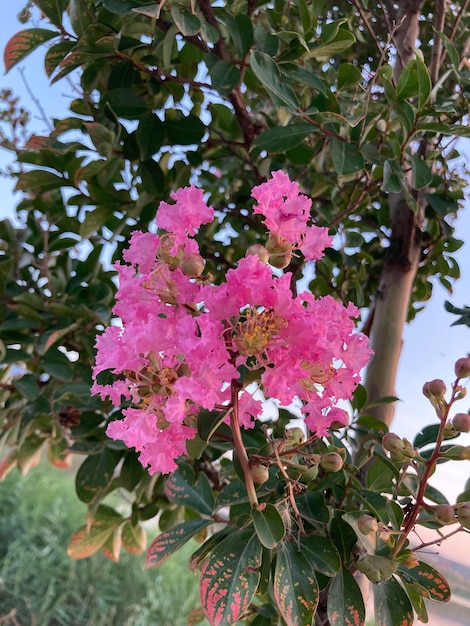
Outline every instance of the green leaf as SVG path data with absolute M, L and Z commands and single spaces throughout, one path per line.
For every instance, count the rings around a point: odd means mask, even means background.
M 256 533 L 262 545 L 269 549 L 274 548 L 284 538 L 285 532 L 285 528 L 284 523 L 276 507 L 272 504 L 268 504 L 260 510 L 254 508 L 251 512 L 251 515 Z
M 211 515 L 214 507 L 214 498 L 207 476 L 203 473 L 200 474 L 198 482 L 194 486 L 189 484 L 179 469 L 171 474 L 166 483 L 165 488 L 166 497 L 173 503 L 188 507 L 204 515 Z
M 198 519 L 184 522 L 183 522 L 164 532 L 157 536 L 151 544 L 147 552 L 145 564 L 145 568 L 150 568 L 155 567 L 161 564 L 171 555 L 178 550 L 185 544 L 195 535 L 212 523 L 212 520 L 205 520 Z
M 235 88 L 241 80 L 241 74 L 239 69 L 234 65 L 228 61 L 224 60 L 220 60 L 213 65 L 212 65 L 209 71 L 212 85 L 219 94 L 223 96 L 229 95 Z
M 45 372 L 58 379 L 68 381 L 72 380 L 74 372 L 71 363 L 64 353 L 58 350 L 49 350 L 43 358 L 41 362 L 43 368 Z
M 314 89 L 326 97 L 328 97 L 330 91 L 328 85 L 320 78 L 317 75 L 302 68 L 289 69 L 289 76 L 294 80 L 301 83 L 306 85 Z
M 402 183 L 402 175 L 401 170 L 399 170 L 392 165 L 390 161 L 386 160 L 383 167 L 383 182 L 381 186 L 381 190 L 390 193 L 397 193 L 403 190 Z
M 224 23 L 234 44 L 237 54 L 240 59 L 244 59 L 250 50 L 253 43 L 253 27 L 251 19 L 247 15 L 240 13 L 233 18 L 224 12 L 220 16 L 221 21 Z
M 343 511 L 339 510 L 335 510 L 334 515 L 331 521 L 330 532 L 330 537 L 340 554 L 343 561 L 348 561 L 350 557 L 352 549 L 355 547 L 357 540 L 356 532 L 342 519 Z
M 68 4 L 68 0 L 35 0 L 35 3 L 49 20 L 55 25 L 59 27 L 62 25 L 62 20 L 63 14 L 66 9 Z
M 369 514 L 369 511 L 351 511 L 344 514 L 342 519 L 345 521 L 352 527 L 356 534 L 358 541 L 362 546 L 369 554 L 373 554 L 377 547 L 377 537 L 376 533 L 365 534 L 361 532 L 358 526 L 358 522 L 361 517 L 365 514 Z
M 408 582 L 415 582 L 425 589 L 428 596 L 432 600 L 444 603 L 449 602 L 451 598 L 451 590 L 448 582 L 440 573 L 431 566 L 424 562 L 420 561 L 416 567 L 412 568 L 407 568 L 400 566 L 398 573 Z
M 419 52 L 416 52 L 416 70 L 418 82 L 418 108 L 423 109 L 429 99 L 432 89 L 432 85 L 429 73 L 427 66 Z
M 319 590 L 313 567 L 298 549 L 296 545 L 290 542 L 283 542 L 276 549 L 276 562 L 273 585 L 274 597 L 278 608 L 287 626 L 303 626 L 311 624 L 315 613 L 319 598 Z
M 113 206 L 107 205 L 101 205 L 87 212 L 84 219 L 79 228 L 79 233 L 82 239 L 87 239 L 95 233 L 97 233 L 104 224 L 113 214 Z
M 238 621 L 249 606 L 255 593 L 260 580 L 260 569 L 262 561 L 262 547 L 252 529 L 246 529 L 242 531 L 233 532 L 215 547 L 201 569 L 200 587 L 201 603 L 206 616 L 212 626 L 228 626 Z
M 365 622 L 365 607 L 363 597 L 360 588 L 351 572 L 347 569 L 343 568 L 332 580 L 329 589 L 328 596 L 327 611 L 331 626 L 362 626 Z
M 402 583 L 411 602 L 414 610 L 416 613 L 419 621 L 426 623 L 429 621 L 426 604 L 425 600 L 423 596 L 427 596 L 426 591 L 422 586 L 415 582 L 411 583 L 405 582 L 402 578 Z
M 285 126 L 280 126 L 271 128 L 259 134 L 253 142 L 251 147 L 272 152 L 284 152 L 298 146 L 310 134 L 316 130 L 311 124 L 301 123 L 296 123 Z
M 200 438 L 205 442 L 209 442 L 211 438 L 218 428 L 224 421 L 229 413 L 226 411 L 209 411 L 202 409 L 199 413 L 197 419 L 197 431 Z
M 302 552 L 315 570 L 329 577 L 335 576 L 339 571 L 341 567 L 341 558 L 338 551 L 333 543 L 326 537 L 318 535 L 311 535 L 309 536 L 302 536 L 300 540 L 300 545 Z
M 108 11 L 121 15 L 131 13 L 133 9 L 145 6 L 149 4 L 149 0 L 103 0 L 103 4 Z
M 133 120 L 138 119 L 149 111 L 149 107 L 143 98 L 136 94 L 133 90 L 121 87 L 105 92 L 105 93 L 102 99 L 102 105 L 103 107 L 108 104 L 117 117 Z
M 140 157 L 141 161 L 146 161 L 156 154 L 165 141 L 165 128 L 163 122 L 153 113 L 149 111 L 144 114 L 141 118 L 136 133 L 136 139 L 139 149 Z
M 19 392 L 23 397 L 29 400 L 35 400 L 39 395 L 40 391 L 35 376 L 31 374 L 25 374 L 20 378 L 14 381 L 14 386 Z
M 250 65 L 254 73 L 271 95 L 277 100 L 294 110 L 298 109 L 298 102 L 294 92 L 290 87 L 282 82 L 279 69 L 277 65 L 271 57 L 267 54 L 256 50 L 252 50 L 250 58 Z
M 337 173 L 341 176 L 346 176 L 361 171 L 364 167 L 364 159 L 362 155 L 359 151 L 357 145 L 346 141 L 342 141 L 335 137 L 333 137 L 331 141 L 332 157 L 334 167 Z
M 413 622 L 413 610 L 409 599 L 405 591 L 395 579 L 391 578 L 373 586 L 374 592 L 375 626 L 412 626 Z
M 394 572 L 397 570 L 399 563 L 387 557 L 376 554 L 366 554 L 356 561 L 356 568 L 361 572 L 366 575 L 369 580 L 375 584 L 390 579 Z
M 340 90 L 351 87 L 361 82 L 362 80 L 362 76 L 361 72 L 358 67 L 350 63 L 341 63 L 338 68 L 337 85 L 337 89 Z
M 5 73 L 8 73 L 14 66 L 31 53 L 34 49 L 53 38 L 59 36 L 59 32 L 41 28 L 33 28 L 20 31 L 11 37 L 7 43 L 4 52 Z
M 77 495 L 82 502 L 88 503 L 92 502 L 99 493 L 105 490 L 111 482 L 113 478 L 115 468 L 121 457 L 118 453 L 107 448 L 105 448 L 98 454 L 94 454 L 87 457 L 80 466 L 77 471 L 75 484 Z
M 185 145 L 198 144 L 202 139 L 206 130 L 204 123 L 196 116 L 192 114 L 187 116 L 183 116 L 178 119 L 171 119 L 167 118 L 164 123 L 167 136 L 168 139 L 171 144 L 180 145 Z
M 356 41 L 355 36 L 349 31 L 343 28 L 339 28 L 336 35 L 332 40 L 326 41 L 323 43 L 321 42 L 317 45 L 310 46 L 310 51 L 306 57 L 307 58 L 331 57 L 340 54 L 351 47 Z
M 201 28 L 201 22 L 198 16 L 192 13 L 186 9 L 173 4 L 171 7 L 171 15 L 175 24 L 184 36 L 192 36 L 197 34 Z
M 422 158 L 416 155 L 411 155 L 412 177 L 412 187 L 417 190 L 422 189 L 431 184 L 433 177 L 432 171 L 426 163 Z

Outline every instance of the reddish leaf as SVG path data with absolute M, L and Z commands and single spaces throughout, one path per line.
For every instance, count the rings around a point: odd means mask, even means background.
M 39 28 L 33 28 L 20 31 L 11 37 L 6 46 L 4 52 L 5 74 L 19 62 L 28 55 L 36 48 L 52 38 L 60 35 L 60 32 Z
M 363 597 L 360 589 L 351 572 L 347 569 L 342 569 L 332 580 L 329 588 L 328 599 L 328 616 L 332 626 L 362 626 L 365 622 L 365 609 Z
M 409 569 L 401 566 L 397 573 L 404 578 L 405 581 L 410 583 L 413 582 L 417 583 L 426 590 L 428 597 L 432 600 L 445 603 L 451 599 L 451 592 L 449 584 L 445 578 L 436 570 L 426 563 L 420 561 L 417 567 Z
M 69 41 L 61 41 L 56 44 L 51 46 L 46 53 L 44 60 L 44 65 L 47 76 L 50 77 L 54 71 L 68 54 L 71 52 L 72 48 L 76 45 L 75 42 Z
M 382 582 L 373 586 L 374 592 L 374 602 L 375 622 L 376 626 L 412 626 L 414 619 L 413 609 L 407 594 L 403 588 L 395 578 L 390 578 Z
M 192 537 L 201 530 L 210 524 L 213 520 L 204 520 L 199 519 L 181 523 L 166 531 L 157 536 L 148 549 L 145 566 L 147 568 L 158 566 L 172 554 L 180 548 Z
M 278 545 L 274 584 L 274 595 L 277 606 L 287 626 L 302 626 L 311 624 L 315 613 L 319 598 L 319 588 L 312 566 L 294 544 L 287 542 Z
M 73 533 L 69 544 L 67 550 L 68 555 L 72 558 L 77 559 L 87 558 L 99 550 L 113 534 L 114 527 L 101 528 L 97 529 L 92 527 L 89 532 L 86 526 L 80 527 L 80 529 Z
M 105 557 L 114 562 L 118 562 L 120 554 L 122 543 L 121 532 L 121 528 L 117 527 L 112 534 L 101 547 L 101 551 Z
M 146 533 L 143 527 L 139 525 L 135 526 L 129 521 L 122 526 L 122 544 L 124 549 L 131 554 L 140 554 L 145 550 L 147 539 Z
M 262 546 L 251 528 L 243 531 L 231 533 L 227 538 L 217 545 L 202 567 L 200 585 L 201 603 L 206 616 L 212 626 L 228 626 L 238 621 L 243 615 L 250 604 L 259 583 L 262 551 Z

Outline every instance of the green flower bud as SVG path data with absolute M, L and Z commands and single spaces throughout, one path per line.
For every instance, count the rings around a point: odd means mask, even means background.
M 327 471 L 333 473 L 337 472 L 341 470 L 343 466 L 343 460 L 339 454 L 335 452 L 329 452 L 329 453 L 322 455 L 320 463 L 321 467 Z
M 312 481 L 316 479 L 318 475 L 318 465 L 311 465 L 306 471 L 302 473 L 301 478 L 302 482 L 308 482 Z
M 298 427 L 294 427 L 285 430 L 285 436 L 287 443 L 290 447 L 294 447 L 301 444 L 305 441 L 305 434 L 302 428 Z
M 463 527 L 470 530 L 470 502 L 464 502 L 456 505 L 456 512 L 458 520 Z
M 266 466 L 259 463 L 254 463 L 250 468 L 252 477 L 255 483 L 262 484 L 266 482 L 269 478 L 269 470 Z
M 365 514 L 360 517 L 358 521 L 358 528 L 362 534 L 367 535 L 377 532 L 379 526 L 377 521 L 375 517 Z

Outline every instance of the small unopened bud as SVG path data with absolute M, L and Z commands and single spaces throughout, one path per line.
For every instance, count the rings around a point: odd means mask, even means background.
M 419 565 L 419 561 L 413 553 L 411 552 L 402 562 L 403 566 L 409 569 L 413 569 Z
M 459 432 L 466 433 L 470 432 L 470 414 L 466 413 L 458 413 L 453 417 L 452 421 L 452 425 L 453 429 Z
M 423 385 L 423 394 L 428 398 L 436 397 L 437 398 L 442 398 L 446 391 L 446 386 L 443 380 L 439 379 L 434 379 L 434 380 L 427 382 Z
M 374 533 L 378 530 L 378 523 L 375 517 L 365 514 L 360 517 L 358 521 L 358 528 L 362 534 L 367 535 Z
M 201 275 L 204 270 L 205 264 L 204 260 L 200 254 L 196 253 L 188 253 L 183 256 L 180 263 L 180 267 L 183 273 L 187 276 L 191 278 L 195 278 Z
M 285 437 L 289 446 L 292 447 L 299 445 L 305 441 L 305 434 L 302 428 L 298 427 L 294 427 L 286 430 L 285 433 Z
M 385 120 L 383 119 L 379 119 L 376 123 L 376 127 L 378 131 L 383 133 L 385 132 L 387 128 L 387 124 Z
M 456 522 L 455 515 L 455 507 L 451 505 L 438 505 L 435 509 L 434 516 L 437 521 L 444 525 L 452 524 Z
M 386 433 L 382 439 L 382 445 L 384 449 L 390 452 L 397 453 L 403 453 L 405 446 L 405 442 L 399 436 L 394 433 Z
M 456 510 L 457 518 L 461 525 L 465 528 L 470 529 L 470 502 L 464 502 L 457 505 Z
M 286 252 L 273 253 L 269 257 L 269 264 L 278 269 L 283 269 L 289 265 L 291 261 L 292 256 L 292 252 L 290 250 Z
M 339 454 L 335 452 L 330 452 L 323 455 L 321 459 L 320 464 L 322 468 L 329 472 L 337 472 L 341 470 L 343 466 L 343 460 Z
M 470 376 L 470 357 L 466 357 L 464 358 L 459 358 L 455 363 L 454 369 L 455 373 L 458 378 L 464 378 Z
M 404 446 L 404 450 L 403 448 L 402 453 L 405 457 L 409 458 L 413 458 L 416 456 L 416 452 L 413 447 L 411 443 L 405 437 L 403 440 Z
M 261 244 L 253 244 L 247 248 L 245 256 L 255 255 L 259 258 L 262 263 L 267 264 L 269 260 L 269 253 L 267 249 Z
M 262 484 L 266 482 L 269 478 L 269 470 L 266 466 L 259 463 L 255 463 L 250 467 L 251 472 L 254 482 L 258 484 Z

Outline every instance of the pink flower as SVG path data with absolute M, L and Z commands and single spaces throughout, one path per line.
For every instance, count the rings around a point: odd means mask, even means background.
M 203 191 L 193 186 L 178 189 L 170 194 L 175 203 L 171 205 L 165 202 L 161 202 L 157 211 L 156 220 L 158 227 L 175 234 L 194 235 L 199 227 L 203 224 L 209 223 L 213 220 L 214 214 L 213 208 L 206 205 L 203 198 Z

